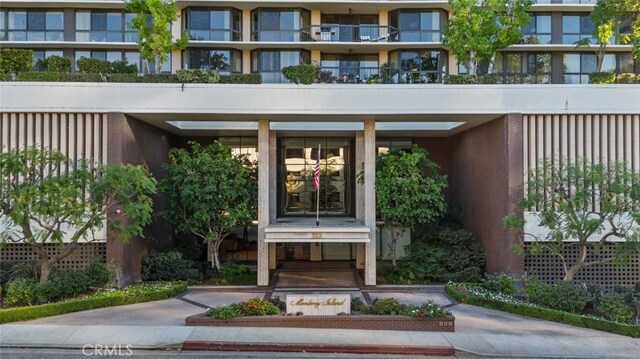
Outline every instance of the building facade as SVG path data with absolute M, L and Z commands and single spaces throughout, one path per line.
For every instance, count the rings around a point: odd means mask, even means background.
M 185 30 L 191 39 L 186 50 L 173 52 L 163 71 L 174 72 L 182 68 L 209 68 L 224 73 L 260 73 L 263 85 L 232 85 L 3 82 L 0 86 L 1 113 L 0 147 L 11 148 L 34 144 L 61 150 L 74 158 L 89 157 L 108 163 L 146 164 L 155 176 L 162 179 L 169 149 L 194 140 L 206 143 L 216 139 L 259 162 L 259 210 L 256 227 L 239 236 L 250 244 L 226 248 L 231 257 L 257 262 L 259 285 L 268 285 L 270 271 L 284 260 L 347 260 L 363 271 L 365 284 L 376 285 L 376 259 L 386 257 L 386 236 L 376 221 L 374 179 L 376 155 L 393 146 L 407 147 L 416 144 L 426 149 L 448 177 L 447 202 L 462 209 L 464 223 L 482 242 L 488 255 L 487 272 L 519 274 L 535 269 L 552 278 L 558 268 L 550 261 L 519 257 L 513 252 L 514 234 L 502 227 L 503 216 L 523 210 L 516 205 L 522 197 L 526 171 L 547 156 L 585 157 L 595 161 L 624 160 L 640 172 L 640 85 L 586 85 L 589 73 L 595 71 L 596 56 L 592 49 L 576 47 L 573 42 L 591 36 L 592 28 L 588 15 L 596 1 L 538 1 L 532 8 L 532 22 L 523 29 L 523 42 L 501 52 L 493 72 L 499 85 L 442 86 L 443 75 L 464 73 L 464 69 L 442 45 L 442 31 L 450 15 L 447 1 L 192 1 L 176 1 L 180 18 L 171 28 L 176 36 Z M 144 69 L 136 46 L 137 34 L 129 28 L 123 0 L 48 1 L 4 0 L 0 8 L 0 46 L 33 49 L 37 59 L 55 55 L 76 59 L 87 57 L 128 61 Z M 97 234 L 100 243 L 89 244 L 68 265 L 82 264 L 83 258 L 99 254 L 120 266 L 123 281 L 139 279 L 140 259 L 152 249 L 170 245 L 172 229 L 158 215 L 165 204 L 160 196 L 146 238 L 123 244 L 106 241 L 110 233 Z M 327 83 L 306 86 L 289 85 L 281 74 L 282 67 L 305 63 L 318 64 Z M 640 72 L 629 45 L 613 44 L 605 57 L 603 71 Z M 602 270 L 590 274 L 594 279 L 614 275 L 618 283 L 635 283 L 640 277 L 640 258 L 624 271 Z M 317 157 L 317 147 L 321 144 L 321 227 L 314 227 L 316 202 L 311 173 Z M 16 245 L 2 250 L 2 260 L 21 259 L 30 249 Z M 356 173 L 364 168 L 364 183 L 356 182 Z

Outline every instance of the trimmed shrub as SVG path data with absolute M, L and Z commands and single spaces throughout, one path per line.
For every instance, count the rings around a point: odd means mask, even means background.
M 286 309 L 286 304 L 280 297 L 276 296 L 274 297 L 272 297 L 269 301 L 281 311 L 285 311 Z
M 6 288 L 6 293 L 4 299 L 4 304 L 9 305 L 29 305 L 34 304 L 37 298 L 36 293 L 36 283 L 34 279 L 21 278 L 17 278 L 8 282 Z
M 176 75 L 178 80 L 183 83 L 207 83 L 211 84 L 213 83 L 217 83 L 220 77 L 217 71 L 204 69 L 182 69 L 177 71 Z
M 106 79 L 102 74 L 96 73 L 61 73 L 61 80 L 64 82 L 104 82 Z
M 316 77 L 316 70 L 315 66 L 308 64 L 302 65 L 288 66 L 283 68 L 282 71 L 283 76 L 288 80 L 296 84 L 311 84 L 315 81 Z
M 221 75 L 218 83 L 231 84 L 261 84 L 262 82 L 260 74 L 256 73 L 250 74 L 241 74 Z
M 613 321 L 623 323 L 629 323 L 634 314 L 630 307 L 629 307 L 623 294 L 613 293 L 615 294 L 601 296 L 599 300 L 599 304 L 596 309 L 600 313 L 606 318 Z
M 382 315 L 407 315 L 408 311 L 408 306 L 398 302 L 395 298 L 377 298 L 373 300 L 372 305 L 370 310 L 371 314 Z
M 141 82 L 146 83 L 179 83 L 178 79 L 177 79 L 176 75 L 172 74 L 144 74 L 142 77 Z
M 582 313 L 586 305 L 592 299 L 586 288 L 579 284 L 573 282 L 563 281 L 558 281 L 551 286 L 547 285 L 532 277 L 527 279 L 526 283 L 525 292 L 529 301 L 550 308 L 572 313 Z
M 94 58 L 81 57 L 81 58 L 77 60 L 77 65 L 80 73 L 97 74 L 105 74 L 111 72 L 111 63 L 105 60 Z
M 136 65 L 134 64 L 128 64 L 126 61 L 118 60 L 110 63 L 110 67 L 111 67 L 109 72 L 113 74 L 136 74 L 138 73 L 138 69 Z
M 227 320 L 241 316 L 239 309 L 241 305 L 240 303 L 234 303 L 229 305 L 213 308 L 208 311 L 207 315 L 213 318 L 223 320 Z
M 242 280 L 246 275 L 250 273 L 249 268 L 245 265 L 236 263 L 232 261 L 225 261 L 221 266 L 219 271 L 221 276 L 226 282 L 231 283 L 235 283 Z
M 439 305 L 430 301 L 417 306 L 410 306 L 409 309 L 410 316 L 416 318 L 434 318 L 447 316 L 452 314 Z
M 13 78 L 10 74 L 0 73 L 0 81 L 12 81 L 13 79 Z
M 108 74 L 107 76 L 107 80 L 108 82 L 119 83 L 133 83 L 140 82 L 141 78 L 136 74 L 124 73 L 114 73 L 112 74 Z
M 62 72 L 71 72 L 71 60 L 68 58 L 54 55 L 47 58 L 38 60 L 34 68 L 37 71 Z
M 146 281 L 165 280 L 184 280 L 193 282 L 201 279 L 200 271 L 194 267 L 193 261 L 183 259 L 181 253 L 177 251 L 169 251 L 167 252 L 153 252 L 149 255 L 144 257 L 142 261 L 142 279 Z
M 32 68 L 33 64 L 33 51 L 25 49 L 0 48 L 0 73 L 16 73 L 28 71 Z
M 612 72 L 595 72 L 589 74 L 589 83 L 592 84 L 609 84 L 614 83 L 615 78 L 615 74 Z
M 474 84 L 478 83 L 478 77 L 476 76 L 468 75 L 465 74 L 461 75 L 444 75 L 444 76 L 443 80 L 444 84 Z
M 500 274 L 498 275 L 488 275 L 486 280 L 483 284 L 484 288 L 490 291 L 496 292 L 508 295 L 514 295 L 517 291 L 517 279 L 510 276 L 506 274 Z
M 352 312 L 367 313 L 369 312 L 369 306 L 358 296 L 351 298 L 351 303 L 350 308 Z
M 172 297 L 187 290 L 187 283 L 183 282 L 171 283 L 160 283 L 150 283 L 134 284 L 124 288 L 111 291 L 100 291 L 88 297 L 79 298 L 70 300 L 47 304 L 14 308 L 0 309 L 0 324 L 5 323 L 58 315 L 74 312 L 99 308 L 165 299 Z
M 526 296 L 530 302 L 536 303 L 542 305 L 548 302 L 551 291 L 551 286 L 541 281 L 535 276 L 527 276 L 525 279 L 525 292 Z
M 632 84 L 640 82 L 640 77 L 633 73 L 620 73 L 622 74 L 617 74 L 615 77 L 615 83 L 622 84 Z
M 264 300 L 258 297 L 256 297 L 246 301 L 242 303 L 239 309 L 239 313 L 243 316 L 257 316 L 276 315 L 280 313 L 279 308 L 272 303 Z
M 62 77 L 60 72 L 38 72 L 35 71 L 31 72 L 24 72 L 18 73 L 17 77 L 17 81 L 27 81 L 48 82 L 55 82 L 60 81 Z

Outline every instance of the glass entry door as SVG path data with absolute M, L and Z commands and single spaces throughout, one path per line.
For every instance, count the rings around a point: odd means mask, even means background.
M 352 153 L 353 140 L 346 138 L 337 138 L 311 137 L 309 138 L 283 138 L 278 140 L 278 187 L 279 191 L 278 202 L 279 216 L 302 215 L 315 215 L 316 211 L 317 196 L 313 184 L 313 172 L 318 156 L 318 145 L 321 144 L 320 163 L 320 215 L 353 215 L 353 199 L 354 181 Z

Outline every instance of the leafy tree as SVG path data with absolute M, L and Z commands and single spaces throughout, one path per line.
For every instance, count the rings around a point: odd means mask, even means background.
M 131 0 L 126 3 L 125 7 L 126 11 L 137 14 L 131 20 L 130 26 L 134 29 L 138 31 L 138 46 L 140 53 L 142 59 L 146 61 L 146 70 L 148 73 L 148 61 L 154 61 L 156 74 L 161 72 L 163 63 L 166 61 L 167 57 L 173 50 L 180 50 L 186 48 L 188 41 L 188 35 L 183 31 L 179 39 L 174 40 L 171 30 L 171 24 L 178 18 L 176 5 L 173 0 Z
M 618 42 L 624 44 L 631 43 L 633 46 L 633 54 L 636 59 L 640 59 L 640 2 L 636 0 L 598 0 L 594 9 L 591 14 L 591 17 L 594 27 L 593 37 L 598 40 L 598 46 L 595 51 L 597 56 L 597 68 L 596 72 L 601 72 L 606 51 L 611 39 L 617 39 Z M 577 46 L 589 46 L 591 39 L 584 39 L 577 42 Z M 620 31 L 627 25 L 630 32 Z
M 532 240 L 526 250 L 534 255 L 539 254 L 546 249 L 560 258 L 565 272 L 564 281 L 571 281 L 581 269 L 612 262 L 624 265 L 633 255 L 640 253 L 640 174 L 634 172 L 623 162 L 592 164 L 586 160 L 581 159 L 571 162 L 556 158 L 548 158 L 536 169 L 530 170 L 527 183 L 528 189 L 524 199 L 519 205 L 524 209 L 533 212 L 538 225 L 549 231 L 543 235 L 523 233 Z M 513 213 L 503 219 L 507 227 L 523 230 L 525 224 L 523 219 Z M 612 255 L 605 255 L 600 252 L 606 244 L 610 244 L 616 238 L 624 241 L 616 244 Z M 579 254 L 575 262 L 565 257 L 563 250 L 577 246 Z M 523 255 L 525 247 L 518 247 L 518 251 Z M 590 254 L 594 254 L 596 259 L 589 259 Z
M 179 231 L 192 234 L 212 244 L 213 250 L 213 268 L 220 269 L 219 248 L 224 238 L 228 236 L 238 227 L 249 225 L 254 217 L 254 198 L 251 191 L 254 187 L 252 171 L 244 166 L 245 160 L 232 155 L 230 149 L 217 142 L 205 147 L 190 141 L 191 149 L 175 148 L 169 152 L 170 162 L 165 165 L 168 172 L 167 178 L 161 182 L 161 192 L 166 195 L 170 205 L 163 214 L 166 219 L 176 225 Z
M 417 224 L 433 221 L 445 213 L 446 205 L 443 190 L 447 185 L 446 178 L 438 174 L 439 166 L 428 159 L 428 152 L 414 144 L 410 152 L 395 147 L 377 158 L 375 183 L 377 208 L 385 227 L 389 229 L 391 234 L 391 240 L 389 244 L 390 255 L 393 267 L 396 267 L 396 244 L 408 227 L 412 228 Z
M 469 75 L 476 75 L 478 63 L 485 61 L 489 61 L 491 72 L 495 56 L 498 51 L 516 43 L 522 39 L 521 28 L 531 20 L 528 11 L 532 3 L 532 0 L 450 0 L 449 4 L 453 14 L 444 30 L 443 44 L 455 54 L 459 62 L 467 67 Z
M 6 228 L 0 237 L 0 243 L 19 242 L 29 244 L 38 256 L 40 267 L 40 283 L 48 281 L 52 267 L 82 245 L 81 240 L 91 241 L 95 230 L 102 228 L 109 213 L 122 213 L 124 218 L 109 223 L 109 228 L 117 233 L 119 240 L 126 241 L 135 236 L 142 236 L 143 226 L 151 222 L 152 200 L 150 196 L 156 192 L 156 182 L 144 167 L 119 164 L 106 166 L 86 161 L 73 161 L 58 151 L 48 151 L 32 146 L 24 149 L 6 150 L 0 153 L 0 215 Z M 52 254 L 46 243 L 58 244 L 59 254 Z

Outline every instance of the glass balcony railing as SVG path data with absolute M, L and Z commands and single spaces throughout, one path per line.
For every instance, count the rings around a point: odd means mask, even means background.
M 417 84 L 442 83 L 442 74 L 434 71 L 401 71 L 397 69 L 385 67 L 328 67 L 324 66 L 319 68 L 318 75 L 318 81 L 322 83 L 353 84 Z
M 368 25 L 328 25 L 312 25 L 301 30 L 302 34 L 301 39 L 303 41 L 338 42 L 389 42 L 398 41 L 398 30 L 390 26 Z
M 210 30 L 204 30 L 188 29 L 186 30 L 189 35 L 190 40 L 197 41 L 242 41 L 242 35 L 240 31 L 232 30 L 216 30 L 218 29 Z

